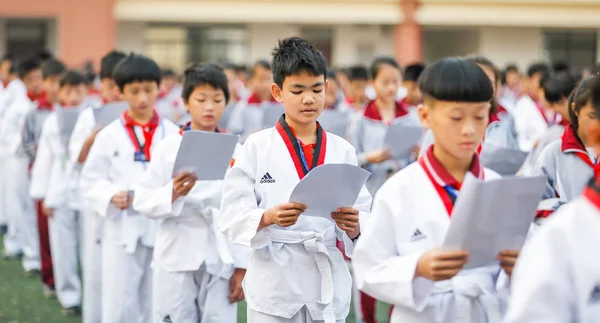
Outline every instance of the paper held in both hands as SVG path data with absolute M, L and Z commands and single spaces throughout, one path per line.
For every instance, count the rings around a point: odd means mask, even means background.
M 502 250 L 520 249 L 524 243 L 530 226 L 533 222 L 537 206 L 540 201 L 545 186 L 545 180 L 544 176 L 532 177 L 510 177 L 487 181 L 481 181 L 468 172 L 454 207 L 449 228 L 443 246 L 447 250 L 465 250 L 469 252 L 469 260 L 464 269 L 468 269 L 497 264 L 497 256 Z
M 500 147 L 489 143 L 483 145 L 482 151 L 480 155 L 480 161 L 483 166 L 492 170 L 504 176 L 507 175 L 515 175 L 523 165 L 528 155 L 529 154 L 520 150 Z
M 199 181 L 219 180 L 223 179 L 233 156 L 239 137 L 235 135 L 212 132 L 190 130 L 184 132 L 182 140 L 174 164 L 172 176 L 174 177 L 185 171 L 193 173 L 197 176 Z
M 93 108 L 94 117 L 96 125 L 96 128 L 102 128 L 118 118 L 122 115 L 124 111 L 128 109 L 128 104 L 124 101 L 119 101 L 117 102 L 109 103 L 97 108 Z
M 303 204 L 307 206 L 306 211 L 301 215 L 326 218 L 331 220 L 331 213 L 341 207 L 350 207 L 354 206 L 361 190 L 364 186 L 371 173 L 359 167 L 348 164 L 325 164 L 312 169 L 296 186 L 292 192 L 289 201 Z
M 404 160 L 405 159 L 409 159 L 412 155 L 414 147 L 418 146 L 424 134 L 424 128 L 417 124 L 408 124 L 404 122 L 394 122 L 388 128 L 384 140 L 384 147 L 389 149 L 394 159 Z

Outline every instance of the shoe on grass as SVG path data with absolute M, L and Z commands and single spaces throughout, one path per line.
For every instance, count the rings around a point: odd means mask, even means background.
M 61 314 L 66 317 L 70 317 L 79 316 L 81 315 L 81 310 L 79 306 L 75 306 L 73 307 L 65 308 L 61 310 Z
M 40 270 L 36 269 L 33 269 L 25 272 L 25 277 L 28 278 L 32 278 L 39 277 L 40 275 Z
M 43 284 L 43 294 L 44 298 L 49 299 L 53 298 L 56 296 L 55 292 L 55 288 L 47 285 Z

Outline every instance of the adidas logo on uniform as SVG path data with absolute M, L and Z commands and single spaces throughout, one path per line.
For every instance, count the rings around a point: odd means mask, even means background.
M 168 315 L 163 319 L 162 323 L 173 323 L 170 317 L 170 315 Z
M 275 181 L 268 172 L 261 178 L 260 182 L 261 184 L 268 183 L 275 183 Z
M 411 236 L 411 241 L 415 241 L 420 240 L 426 238 L 426 236 L 425 235 L 421 233 L 421 231 L 417 228 Z
M 589 304 L 594 304 L 600 302 L 600 284 L 595 286 L 590 294 L 589 300 Z

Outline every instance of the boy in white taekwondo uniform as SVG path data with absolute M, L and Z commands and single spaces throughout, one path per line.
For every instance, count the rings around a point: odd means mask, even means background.
M 559 115 L 542 103 L 542 99 L 541 80 L 547 75 L 551 73 L 550 67 L 542 63 L 536 63 L 529 67 L 527 74 L 528 76 L 526 83 L 527 92 L 518 100 L 512 113 L 515 119 L 515 125 L 519 146 L 522 151 L 528 152 L 532 150 L 536 142 L 543 134 L 547 128 L 561 121 Z
M 118 120 L 113 121 L 98 133 L 81 173 L 81 184 L 86 202 L 94 213 L 105 218 L 102 242 L 102 321 L 119 323 L 126 322 L 136 322 L 145 323 L 151 320 L 152 273 L 150 269 L 156 222 L 141 215 L 130 207 L 131 201 L 130 191 L 144 173 L 156 145 L 169 134 L 178 132 L 179 128 L 170 121 L 160 119 L 154 109 L 160 81 L 160 69 L 153 60 L 140 55 L 131 54 L 118 63 L 113 73 L 113 77 L 129 107 Z
M 3 100 L 8 90 L 8 86 L 12 77 L 10 72 L 13 64 L 12 57 L 7 54 L 0 59 L 0 125 L 2 122 L 2 118 L 5 106 Z M 3 201 L 2 184 L 2 179 L 0 179 L 0 233 L 5 234 L 7 229 L 6 214 L 4 210 L 5 204 Z M 0 157 L 0 170 L 2 167 L 2 160 Z
M 233 242 L 253 248 L 244 282 L 244 290 L 248 304 L 248 323 L 294 322 L 344 322 L 349 311 L 352 280 L 342 255 L 336 247 L 336 237 L 344 242 L 347 256 L 351 256 L 354 243 L 360 233 L 359 223 L 363 225 L 372 199 L 364 187 L 354 206 L 333 210 L 331 217 L 335 222 L 322 218 L 300 216 L 307 206 L 287 201 L 294 187 L 312 168 L 325 163 L 357 164 L 355 152 L 351 145 L 340 137 L 325 132 L 316 121 L 323 108 L 325 98 L 327 65 L 322 53 L 300 38 L 294 37 L 282 40 L 273 52 L 273 73 L 275 83 L 270 86 L 274 97 L 285 106 L 285 113 L 274 127 L 250 135 L 225 181 L 219 227 Z
M 83 226 L 83 221 L 78 211 L 69 203 L 74 199 L 68 189 L 70 179 L 67 173 L 68 150 L 67 146 L 69 135 L 62 132 L 60 114 L 67 109 L 81 110 L 81 105 L 86 93 L 84 75 L 77 71 L 71 70 L 61 76 L 58 96 L 59 102 L 55 111 L 50 114 L 44 122 L 38 148 L 38 152 L 32 170 L 30 192 L 33 199 L 43 199 L 45 214 L 48 218 L 49 235 L 57 298 L 63 309 L 63 314 L 69 316 L 78 315 L 80 311 L 81 299 L 81 280 L 79 274 L 80 243 Z
M 591 86 L 600 78 L 597 74 L 583 80 L 573 93 L 569 100 L 572 104 L 569 110 L 571 124 L 566 127 L 559 138 L 547 145 L 540 153 L 531 171 L 535 175 L 543 175 L 547 178 L 545 190 L 543 196 L 544 202 L 539 205 L 536 217 L 536 222 L 541 223 L 560 207 L 580 195 L 589 180 L 595 173 L 600 172 L 597 154 L 588 142 L 585 130 L 591 121 L 597 118 L 591 100 L 592 91 Z
M 161 323 L 169 320 L 173 322 L 195 322 L 237 323 L 237 302 L 243 299 L 242 281 L 246 271 L 249 248 L 230 243 L 217 228 L 223 181 L 201 181 L 193 173 L 183 172 L 173 179 L 172 172 L 183 132 L 189 130 L 219 132 L 217 125 L 229 98 L 227 79 L 221 68 L 211 64 L 193 65 L 186 70 L 182 96 L 192 121 L 177 134 L 168 135 L 157 147 L 146 173 L 135 189 L 134 208 L 142 214 L 154 219 L 162 219 L 155 244 L 153 263 L 153 322 Z
M 94 212 L 93 208 L 84 206 L 83 191 L 80 187 L 80 176 L 81 170 L 86 161 L 97 134 L 101 129 L 96 127 L 96 122 L 94 116 L 94 107 L 86 107 L 80 114 L 74 128 L 69 144 L 69 173 L 72 179 L 74 195 L 73 200 L 75 209 L 83 213 L 84 223 L 84 232 L 82 241 L 84 258 L 82 260 L 83 282 L 83 323 L 101 323 L 102 274 L 102 237 L 104 218 Z M 103 106 L 99 108 L 111 108 L 110 104 L 122 99 L 113 79 L 112 72 L 119 61 L 125 57 L 124 53 L 113 50 L 103 57 L 101 61 L 100 76 L 101 81 L 100 94 Z
M 514 269 L 511 286 L 511 298 L 504 323 L 557 323 L 568 322 L 591 323 L 600 321 L 600 259 L 595 256 L 600 245 L 600 181 L 597 173 L 584 190 L 583 195 L 557 211 L 525 246 Z M 600 151 L 600 120 L 594 117 L 585 129 L 588 144 L 597 151 Z M 597 79 L 593 88 L 593 97 L 594 114 L 600 114 L 600 84 Z
M 369 225 L 363 233 L 354 251 L 353 264 L 358 286 L 361 290 L 380 300 L 394 304 L 391 323 L 406 322 L 499 322 L 501 318 L 502 300 L 496 293 L 496 284 L 501 270 L 499 266 L 462 270 L 468 258 L 467 251 L 444 251 L 437 247 L 442 244 L 450 223 L 450 215 L 462 181 L 468 171 L 482 179 L 494 179 L 500 176 L 480 166 L 476 152 L 488 122 L 490 104 L 494 91 L 490 81 L 481 69 L 469 59 L 446 58 L 427 67 L 420 79 L 420 87 L 425 99 L 424 106 L 419 108 L 419 115 L 425 127 L 433 129 L 437 140 L 416 163 L 411 164 L 390 178 L 380 189 L 375 199 Z M 499 255 L 500 265 L 510 273 L 519 251 L 504 251 Z
M 3 116 L 0 128 L 0 154 L 3 159 L 1 176 L 4 180 L 4 193 L 9 230 L 5 238 L 5 256 L 14 256 L 23 251 L 22 265 L 28 274 L 38 274 L 40 269 L 39 242 L 36 217 L 33 202 L 29 195 L 29 179 L 28 175 L 29 161 L 23 147 L 22 134 L 26 116 L 35 106 L 35 102 L 42 91 L 42 73 L 38 60 L 31 59 L 22 62 L 16 67 L 19 77 L 25 85 L 27 90 L 27 96 L 15 94 Z

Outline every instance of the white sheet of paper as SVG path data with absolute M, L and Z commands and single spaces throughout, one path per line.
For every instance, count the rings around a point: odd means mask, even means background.
M 546 179 L 542 176 L 534 177 L 509 177 L 488 181 L 483 181 L 476 178 L 470 173 L 468 173 L 453 209 L 450 226 L 443 245 L 446 250 L 467 250 L 469 254 L 469 260 L 464 269 L 473 268 L 497 264 L 497 256 L 500 251 L 511 249 L 521 249 L 530 226 L 534 219 L 537 207 L 543 193 Z
M 484 143 L 480 156 L 480 161 L 482 165 L 502 175 L 515 175 L 523 165 L 528 155 L 529 154 L 520 150 L 501 147 L 488 143 Z
M 347 113 L 342 112 L 334 110 L 330 110 L 324 109 L 318 119 L 321 126 L 326 132 L 332 133 L 339 136 L 343 138 L 346 137 L 349 120 Z
M 57 118 L 60 134 L 63 141 L 68 142 L 70 138 L 76 123 L 80 110 L 76 108 L 69 108 L 67 109 L 61 108 L 57 110 Z
M 122 115 L 124 111 L 128 109 L 128 104 L 124 101 L 120 101 L 116 102 L 110 103 L 98 108 L 93 109 L 96 124 L 96 128 L 102 128 L 118 118 Z
M 262 103 L 261 108 L 263 112 L 262 122 L 262 126 L 264 129 L 269 128 L 275 126 L 277 122 L 284 113 L 284 109 L 282 104 L 278 103 L 269 102 L 267 103 Z
M 222 180 L 228 168 L 236 147 L 239 137 L 235 135 L 212 132 L 189 130 L 184 132 L 180 147 L 178 151 L 172 173 L 173 177 L 184 171 L 193 172 L 201 181 L 214 180 Z
M 365 184 L 370 174 L 369 172 L 360 167 L 348 164 L 324 164 L 313 169 L 296 185 L 291 194 L 289 201 L 304 204 L 307 208 L 303 215 L 321 217 L 331 219 L 330 213 L 341 207 L 352 207 L 355 203 L 361 190 Z
M 418 146 L 424 134 L 424 128 L 416 123 L 412 124 L 407 122 L 394 122 L 388 128 L 384 140 L 384 147 L 389 148 L 394 159 L 407 159 L 411 157 L 414 147 Z

